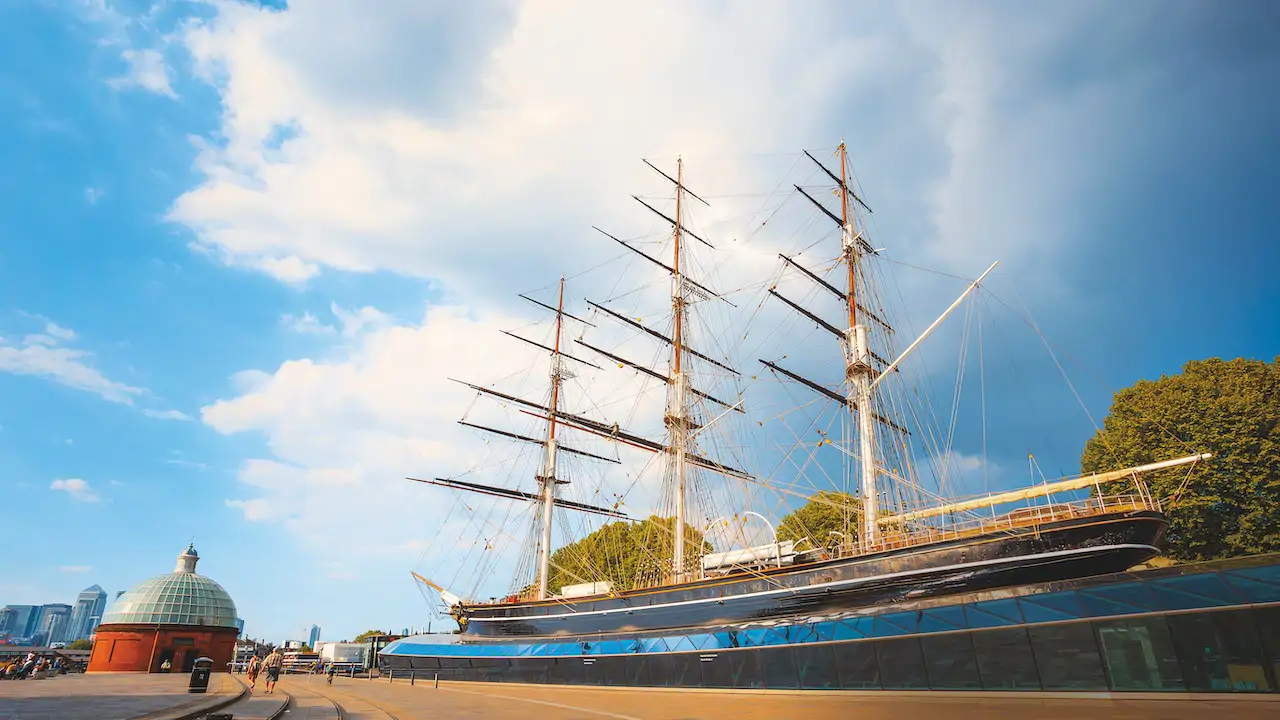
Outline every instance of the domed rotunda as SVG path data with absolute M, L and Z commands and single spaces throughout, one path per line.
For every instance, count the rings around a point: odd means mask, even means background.
M 234 646 L 240 628 L 235 605 L 228 593 L 217 582 L 194 571 L 199 558 L 194 546 L 190 546 L 178 556 L 178 562 L 173 572 L 150 578 L 119 596 L 106 613 L 97 628 L 88 671 L 161 672 L 167 669 L 173 672 L 189 672 L 196 658 L 206 656 L 214 660 L 214 671 L 225 670 L 234 653 Z

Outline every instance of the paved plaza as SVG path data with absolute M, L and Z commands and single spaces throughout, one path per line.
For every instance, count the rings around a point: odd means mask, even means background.
M 1208 715 L 1244 720 L 1280 717 L 1280 699 L 1273 696 L 1196 696 L 1183 694 L 1142 698 L 1112 699 L 1088 695 L 896 693 L 761 692 L 603 688 L 465 683 L 442 683 L 438 689 L 428 680 L 412 686 L 404 680 L 338 678 L 329 686 L 322 676 L 285 676 L 275 695 L 247 694 L 239 678 L 223 674 L 214 675 L 208 696 L 187 695 L 185 675 L 90 674 L 62 676 L 39 681 L 0 681 L 0 720 L 193 720 L 214 703 L 228 703 L 220 712 L 231 712 L 236 720 L 412 720 L 440 719 L 589 720 L 669 720 L 698 718 L 756 720 L 796 718 L 802 720 L 847 719 L 884 720 L 932 716 L 956 720 L 971 718 L 986 720 L 1148 718 L 1201 720 Z
M 0 681 L 0 720 L 168 720 L 234 697 L 241 692 L 243 686 L 234 678 L 224 673 L 211 676 L 209 692 L 203 695 L 187 693 L 188 676 L 184 674 L 68 674 L 40 680 Z

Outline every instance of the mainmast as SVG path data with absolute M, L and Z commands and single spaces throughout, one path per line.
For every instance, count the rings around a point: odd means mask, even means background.
M 672 455 L 675 497 L 675 508 L 673 570 L 677 582 L 683 579 L 685 571 L 686 479 L 686 458 L 688 439 L 688 405 L 686 399 L 687 377 L 682 368 L 684 318 L 686 307 L 681 269 L 683 170 L 682 159 L 677 158 L 675 209 L 675 220 L 673 224 L 674 252 L 671 294 L 674 328 L 671 347 L 671 363 L 666 423 L 669 429 L 669 447 Z
M 864 552 L 874 547 L 878 540 L 878 498 L 876 485 L 875 434 L 875 421 L 872 384 L 876 373 L 871 364 L 868 327 L 859 323 L 857 296 L 857 287 L 863 250 L 859 244 L 849 202 L 846 147 L 843 141 L 839 147 L 840 160 L 842 255 L 847 267 L 847 327 L 844 332 L 845 367 L 849 390 L 846 401 L 849 411 L 857 418 L 861 475 L 862 545 Z
M 551 395 L 547 419 L 547 438 L 545 444 L 546 453 L 542 474 L 537 478 L 541 486 L 542 503 L 541 508 L 541 538 L 539 547 L 538 584 L 537 599 L 545 599 L 548 595 L 548 590 L 551 550 L 553 509 L 555 504 L 557 445 L 556 435 L 560 388 L 562 380 L 560 349 L 563 320 L 564 276 L 560 279 L 556 315 L 555 333 L 550 372 Z

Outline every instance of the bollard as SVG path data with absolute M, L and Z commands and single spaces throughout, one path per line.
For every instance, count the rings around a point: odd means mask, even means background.
M 437 690 L 439 686 L 439 677 L 438 672 L 435 673 L 434 686 Z
M 415 685 L 416 673 L 416 671 L 412 670 L 411 669 L 410 682 L 411 686 Z
M 393 682 L 394 674 L 394 668 L 390 668 L 388 673 L 389 683 Z
M 353 679 L 354 677 L 354 664 L 353 664 L 349 666 L 349 678 Z

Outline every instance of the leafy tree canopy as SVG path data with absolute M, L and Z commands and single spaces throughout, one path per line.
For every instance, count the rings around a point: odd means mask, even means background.
M 1102 429 L 1086 444 L 1081 461 L 1083 472 L 1099 472 L 1208 451 L 1215 455 L 1207 464 L 1198 466 L 1174 503 L 1164 505 L 1170 517 L 1170 556 L 1189 561 L 1280 551 L 1280 356 L 1274 361 L 1212 359 L 1188 362 L 1180 374 L 1140 382 L 1117 393 Z M 1163 500 L 1177 493 L 1188 475 L 1185 466 L 1144 476 L 1155 496 Z M 1125 492 L 1133 486 L 1122 480 L 1105 489 L 1109 492 Z
M 371 637 L 385 634 L 383 631 L 374 629 L 375 630 L 366 630 L 355 638 L 354 642 L 361 643 Z
M 88 650 L 92 649 L 92 641 L 86 638 L 82 638 L 73 641 L 66 646 L 68 650 Z
M 557 549 L 552 555 L 549 582 L 549 591 L 558 594 L 565 585 L 608 580 L 615 590 L 628 590 L 651 583 L 668 573 L 674 549 L 674 519 L 652 516 L 640 522 L 621 521 L 608 524 L 578 541 Z M 697 528 L 685 527 L 687 556 L 695 558 L 712 550 Z
M 819 491 L 813 495 L 807 503 L 783 518 L 777 529 L 778 541 L 797 540 L 808 537 L 816 546 L 832 546 L 841 541 L 844 535 L 850 532 L 856 535 L 861 522 L 861 500 L 851 494 L 832 491 Z

